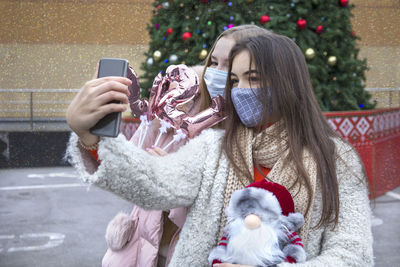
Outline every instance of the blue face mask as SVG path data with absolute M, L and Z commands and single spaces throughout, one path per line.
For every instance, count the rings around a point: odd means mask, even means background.
M 247 127 L 254 127 L 261 124 L 263 122 L 265 114 L 263 103 L 259 100 L 263 99 L 263 89 L 259 88 L 238 88 L 236 87 L 231 89 L 231 97 L 236 111 L 242 123 Z M 268 94 L 270 94 L 270 90 L 268 90 Z
M 204 79 L 207 86 L 208 91 L 211 97 L 212 98 L 213 98 L 219 95 L 223 96 L 227 79 L 228 73 L 214 68 L 207 67 L 206 71 L 204 75 Z

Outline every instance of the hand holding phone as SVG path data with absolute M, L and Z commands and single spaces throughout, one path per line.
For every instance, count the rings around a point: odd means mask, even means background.
M 97 124 L 90 129 L 90 131 L 93 135 L 111 137 L 115 137 L 119 135 L 121 116 L 121 112 L 113 112 L 100 119 Z M 128 61 L 124 59 L 112 58 L 102 58 L 99 63 L 98 78 L 110 76 L 118 76 L 127 77 Z M 121 103 L 118 101 L 111 101 L 115 103 Z

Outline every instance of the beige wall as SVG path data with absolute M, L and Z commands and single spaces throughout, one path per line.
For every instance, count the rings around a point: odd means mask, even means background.
M 140 73 L 140 64 L 144 59 L 143 53 L 147 50 L 147 46 L 143 44 L 121 45 L 112 44 L 108 45 L 78 44 L 35 44 L 17 43 L 9 44 L 0 44 L 0 88 L 80 88 L 84 82 L 90 79 L 95 73 L 98 60 L 103 57 L 110 57 L 125 58 L 129 60 L 131 66 Z
M 22 1 L 8 0 L 0 0 L 0 8 L 2 16 L 0 18 L 1 43 L 48 43 L 81 44 L 100 44 L 104 45 L 113 44 L 145 44 L 150 40 L 145 27 L 151 16 L 152 4 L 152 0 L 86 0 L 26 0 Z
M 361 58 L 367 58 L 369 69 L 367 73 L 367 82 L 366 86 L 370 88 L 379 88 L 383 87 L 396 88 L 400 87 L 400 0 L 353 0 L 349 1 L 357 6 L 353 10 L 354 16 L 352 20 L 353 28 L 357 35 L 361 37 L 361 41 L 359 42 Z
M 102 57 L 118 57 L 127 58 L 138 73 L 142 73 L 139 67 L 141 62 L 145 59 L 143 53 L 147 50 L 149 39 L 146 26 L 152 15 L 152 0 L 34 0 L 28 1 L 0 0 L 0 88 L 80 88 L 84 82 L 92 77 L 98 60 Z M 359 43 L 361 58 L 367 58 L 369 69 L 367 73 L 367 87 L 379 87 L 400 88 L 400 0 L 349 0 L 357 6 L 353 11 L 354 16 L 352 22 L 354 30 L 361 39 Z M 0 98 L 4 98 L 3 93 Z
M 0 88 L 80 88 L 83 83 L 92 77 L 99 58 L 104 57 L 118 57 L 127 58 L 133 67 L 140 73 L 140 64 L 144 59 L 142 54 L 146 51 L 149 38 L 146 28 L 146 23 L 150 20 L 152 13 L 151 1 L 140 1 L 120 0 L 106 1 L 102 0 L 80 1 L 72 0 L 28 1 L 8 1 L 0 0 L 0 67 L 1 71 L 0 80 Z

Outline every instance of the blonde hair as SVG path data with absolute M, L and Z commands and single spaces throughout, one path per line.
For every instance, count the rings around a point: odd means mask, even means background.
M 224 37 L 234 39 L 235 43 L 245 38 L 250 37 L 257 36 L 263 34 L 268 34 L 271 32 L 266 29 L 255 25 L 248 24 L 242 25 L 231 28 L 221 33 L 216 40 L 213 45 L 207 56 L 200 80 L 200 95 L 201 99 L 200 106 L 200 110 L 205 110 L 210 106 L 211 102 L 211 98 L 208 91 L 203 77 L 207 68 L 207 67 L 211 65 L 211 57 L 214 51 L 216 45 L 219 40 Z

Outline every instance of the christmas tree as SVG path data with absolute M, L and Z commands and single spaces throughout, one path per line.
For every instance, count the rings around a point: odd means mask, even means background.
M 148 96 L 148 90 L 151 86 L 154 78 L 159 72 L 164 72 L 168 65 L 182 63 L 190 66 L 202 64 L 218 35 L 228 28 L 243 24 L 255 24 L 293 39 L 305 54 L 315 93 L 323 111 L 333 111 L 371 109 L 376 105 L 370 102 L 370 94 L 364 90 L 365 74 L 367 67 L 366 60 L 361 60 L 357 58 L 359 50 L 356 43 L 357 37 L 353 31 L 350 23 L 352 4 L 347 0 L 293 0 L 289 1 L 243 0 L 230 1 L 218 0 L 155 0 L 154 4 L 153 16 L 148 27 L 151 39 L 148 52 L 146 53 L 147 59 L 142 65 L 144 72 L 141 82 L 143 90 L 143 96 Z

